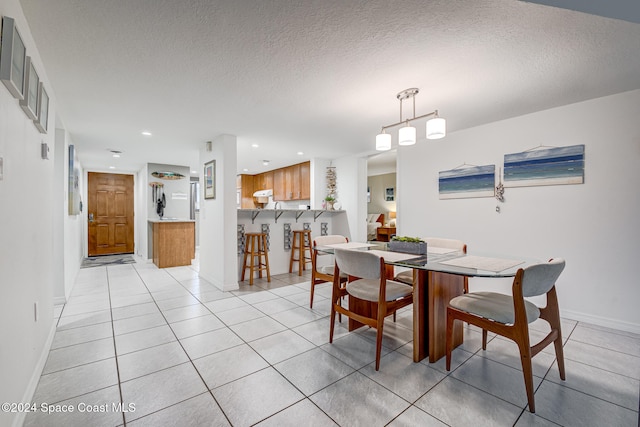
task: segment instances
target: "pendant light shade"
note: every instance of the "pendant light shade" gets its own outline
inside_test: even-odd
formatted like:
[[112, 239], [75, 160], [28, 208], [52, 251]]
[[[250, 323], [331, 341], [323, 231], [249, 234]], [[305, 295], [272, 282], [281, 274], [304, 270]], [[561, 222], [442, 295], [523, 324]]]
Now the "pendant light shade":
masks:
[[[409, 125], [416, 120], [430, 118], [426, 124], [426, 139], [439, 139], [446, 136], [446, 122], [444, 118], [440, 118], [437, 110], [416, 117], [415, 104], [415, 97], [419, 92], [419, 88], [409, 88], [398, 93], [396, 97], [400, 102], [400, 121], [395, 123], [383, 126], [381, 133], [376, 136], [376, 150], [381, 151], [391, 150], [391, 135], [386, 134], [386, 130], [393, 127], [405, 125], [399, 129], [398, 137], [398, 143], [400, 146], [413, 145], [417, 143], [417, 135], [416, 128]], [[413, 117], [409, 118], [403, 118], [403, 101], [410, 100], [413, 104]]]
[[376, 150], [381, 151], [386, 151], [391, 149], [391, 135], [383, 132], [383, 133], [377, 135], [376, 138]]
[[426, 135], [427, 139], [438, 139], [443, 138], [446, 134], [446, 122], [444, 118], [436, 117], [435, 118], [428, 120], [426, 126]]
[[399, 129], [399, 144], [404, 146], [409, 145], [414, 145], [416, 142], [416, 128], [411, 126], [406, 126]]

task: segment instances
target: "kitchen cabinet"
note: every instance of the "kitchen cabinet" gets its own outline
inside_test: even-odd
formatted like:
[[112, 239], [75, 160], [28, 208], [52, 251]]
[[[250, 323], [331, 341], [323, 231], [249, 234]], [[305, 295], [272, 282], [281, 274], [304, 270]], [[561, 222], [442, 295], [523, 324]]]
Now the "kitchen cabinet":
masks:
[[273, 179], [274, 175], [273, 171], [268, 171], [254, 176], [254, 191], [273, 189]]
[[310, 161], [283, 168], [277, 169], [273, 171], [273, 181], [274, 201], [305, 200], [310, 200]]
[[305, 162], [300, 164], [300, 200], [308, 200], [311, 198], [310, 187], [311, 189], [310, 180], [310, 162]]
[[254, 208], [255, 207], [253, 198], [254, 188], [254, 184], [255, 176], [246, 174], [242, 174], [237, 176], [237, 190], [240, 196], [240, 205], [239, 207], [247, 209]]
[[153, 262], [159, 268], [191, 265], [191, 260], [195, 258], [195, 221], [191, 220], [179, 220], [177, 221], [161, 220], [148, 221], [152, 224], [152, 234]]
[[273, 171], [273, 197], [274, 201], [282, 201], [287, 200], [286, 196], [285, 175], [285, 168], [280, 168], [282, 169], [277, 169]]
[[300, 184], [300, 165], [298, 164], [285, 168], [285, 180], [286, 196], [286, 200], [300, 200]]

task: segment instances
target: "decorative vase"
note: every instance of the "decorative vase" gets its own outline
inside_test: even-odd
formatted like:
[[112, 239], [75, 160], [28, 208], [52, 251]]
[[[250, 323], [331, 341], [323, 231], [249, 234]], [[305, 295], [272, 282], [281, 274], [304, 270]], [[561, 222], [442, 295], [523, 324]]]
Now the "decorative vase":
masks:
[[334, 210], [334, 201], [326, 201], [327, 209], [328, 210]]
[[427, 247], [426, 242], [412, 242], [396, 241], [392, 240], [388, 242], [389, 250], [397, 252], [408, 253], [420, 255], [423, 255], [427, 253]]

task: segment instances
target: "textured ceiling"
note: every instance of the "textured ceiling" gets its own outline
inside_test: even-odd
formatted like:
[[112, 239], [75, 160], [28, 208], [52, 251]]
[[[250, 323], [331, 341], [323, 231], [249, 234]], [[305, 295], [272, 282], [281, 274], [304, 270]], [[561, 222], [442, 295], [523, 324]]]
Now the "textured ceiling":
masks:
[[[256, 173], [266, 169], [260, 160], [271, 159], [270, 169], [315, 157], [332, 158], [372, 151], [380, 126], [398, 121], [397, 91], [417, 86], [416, 113], [421, 114], [437, 109], [447, 118], [449, 132], [574, 102], [640, 88], [640, 24], [514, 0], [382, 0], [226, 0], [20, 0], [53, 87], [59, 117], [70, 132], [85, 168], [98, 169], [113, 164], [120, 170], [136, 171], [147, 162], [189, 165], [198, 169], [198, 150], [204, 142], [224, 133], [238, 136], [238, 169]], [[125, 151], [116, 164], [106, 149]], [[418, 138], [424, 140], [424, 128], [419, 124]], [[149, 129], [153, 137], [142, 137], [140, 131]], [[421, 142], [447, 144], [445, 140]]]

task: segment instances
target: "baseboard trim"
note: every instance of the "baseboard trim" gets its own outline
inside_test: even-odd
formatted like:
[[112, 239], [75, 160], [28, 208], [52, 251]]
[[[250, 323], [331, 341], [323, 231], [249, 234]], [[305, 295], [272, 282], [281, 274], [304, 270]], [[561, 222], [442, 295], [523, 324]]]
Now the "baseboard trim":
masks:
[[620, 320], [603, 317], [589, 314], [570, 310], [561, 310], [561, 317], [569, 319], [618, 330], [638, 334], [640, 334], [640, 324], [637, 324]]
[[199, 277], [207, 281], [215, 286], [222, 291], [226, 292], [231, 291], [238, 290], [239, 286], [238, 282], [227, 284], [225, 284], [221, 282], [214, 278], [200, 272]]
[[[36, 390], [41, 376], [47, 360], [54, 336], [55, 336], [57, 321], [51, 321], [51, 328], [45, 344], [40, 355], [38, 362], [35, 367], [31, 378], [26, 389], [21, 402], [32, 402]], [[12, 427], [21, 427], [24, 423], [27, 412], [18, 412], [12, 423]]]

